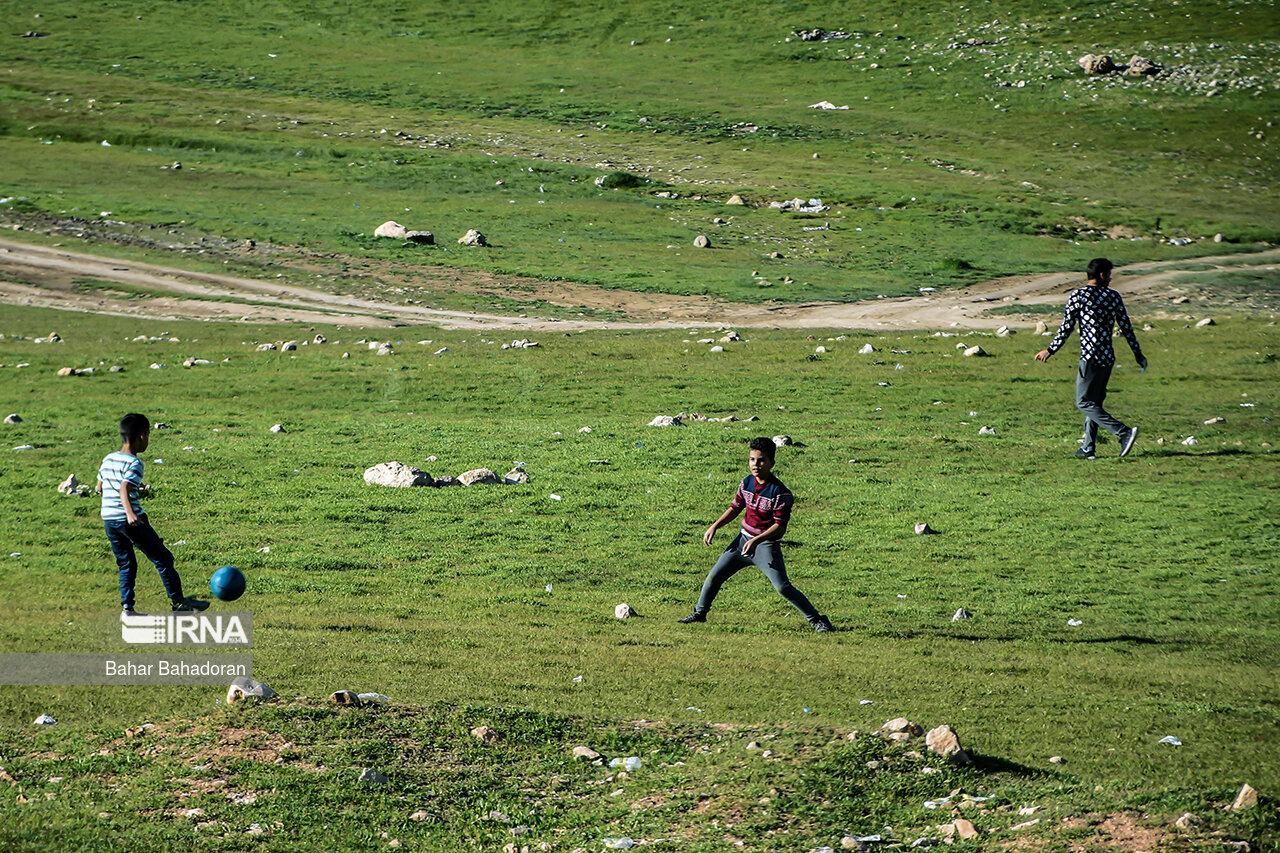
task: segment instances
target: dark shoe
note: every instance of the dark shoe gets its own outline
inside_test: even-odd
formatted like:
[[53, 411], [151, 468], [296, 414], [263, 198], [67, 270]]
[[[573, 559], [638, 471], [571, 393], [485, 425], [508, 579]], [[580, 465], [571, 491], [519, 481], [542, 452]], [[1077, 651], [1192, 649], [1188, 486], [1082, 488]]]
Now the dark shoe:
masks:
[[1129, 453], [1138, 435], [1138, 429], [1136, 426], [1130, 428], [1120, 436], [1122, 444], [1119, 456], [1124, 457]]
[[834, 628], [828, 617], [820, 615], [810, 624], [812, 624], [816, 632], [830, 632], [834, 631]]
[[678, 620], [679, 623], [687, 624], [694, 623], [706, 623], [706, 614], [695, 611], [687, 616]]
[[1069, 455], [1072, 457], [1090, 460], [1094, 460], [1096, 457], [1094, 451], [1087, 451], [1082, 448], [1077, 450], [1073, 453]]
[[206, 610], [209, 606], [209, 602], [190, 597], [188, 597], [179, 602], [172, 604], [172, 612], [196, 612]]

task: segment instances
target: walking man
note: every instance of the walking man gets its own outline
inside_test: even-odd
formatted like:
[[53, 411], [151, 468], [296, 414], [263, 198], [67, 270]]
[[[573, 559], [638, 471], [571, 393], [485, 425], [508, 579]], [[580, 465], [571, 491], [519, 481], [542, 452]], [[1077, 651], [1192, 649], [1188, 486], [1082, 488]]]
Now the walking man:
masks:
[[1116, 360], [1112, 342], [1112, 326], [1118, 325], [1139, 366], [1145, 371], [1147, 365], [1120, 295], [1109, 287], [1113, 264], [1106, 258], [1097, 258], [1089, 262], [1086, 272], [1087, 285], [1073, 291], [1066, 304], [1063, 322], [1048, 347], [1035, 355], [1036, 361], [1045, 362], [1064, 345], [1075, 324], [1079, 322], [1081, 351], [1076, 384], [1076, 405], [1084, 415], [1084, 432], [1082, 445], [1072, 456], [1091, 460], [1095, 458], [1097, 433], [1100, 426], [1119, 440], [1121, 458], [1129, 453], [1138, 435], [1138, 427], [1125, 425], [1102, 408], [1109, 379]]

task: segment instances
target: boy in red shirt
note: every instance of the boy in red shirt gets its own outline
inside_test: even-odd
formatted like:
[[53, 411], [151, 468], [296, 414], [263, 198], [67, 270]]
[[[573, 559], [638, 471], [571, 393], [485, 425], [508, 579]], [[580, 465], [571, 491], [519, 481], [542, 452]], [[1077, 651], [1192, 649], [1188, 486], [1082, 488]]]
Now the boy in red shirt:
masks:
[[741, 532], [727, 547], [705, 579], [694, 612], [678, 621], [685, 623], [705, 622], [707, 613], [722, 584], [741, 569], [753, 564], [761, 569], [779, 594], [799, 610], [819, 633], [832, 631], [833, 627], [827, 617], [819, 614], [803, 593], [790, 584], [787, 576], [780, 542], [789, 521], [794, 499], [789, 489], [772, 474], [776, 448], [772, 440], [760, 436], [749, 443], [749, 474], [740, 484], [730, 506], [704, 533], [703, 541], [709, 547], [717, 530], [731, 521], [745, 510]]

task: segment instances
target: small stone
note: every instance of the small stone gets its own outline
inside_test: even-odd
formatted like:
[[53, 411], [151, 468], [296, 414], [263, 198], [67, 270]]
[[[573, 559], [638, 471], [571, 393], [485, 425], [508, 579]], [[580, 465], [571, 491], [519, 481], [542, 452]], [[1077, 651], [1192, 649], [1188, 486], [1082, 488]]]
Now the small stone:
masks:
[[408, 234], [408, 229], [399, 223], [394, 221], [386, 221], [377, 227], [374, 232], [374, 236], [398, 239], [405, 239]]
[[745, 205], [745, 202], [741, 196], [737, 194], [733, 194], [725, 203], [728, 205], [739, 205], [737, 206]]
[[918, 535], [931, 535], [938, 534], [936, 530], [932, 529], [928, 523], [916, 523], [914, 526], [915, 533]]
[[329, 697], [331, 701], [340, 706], [349, 707], [361, 707], [363, 703], [354, 691], [344, 689], [333, 692]]
[[683, 425], [681, 416], [674, 416], [658, 415], [646, 426], [655, 427], [666, 427]]
[[79, 375], [79, 371], [77, 369], [70, 367], [62, 367], [57, 372], [57, 376], [74, 376]]
[[490, 744], [494, 743], [499, 739], [499, 735], [497, 731], [488, 726], [483, 725], [472, 728], [470, 732], [473, 737], [485, 744]]
[[48, 714], [42, 714], [33, 721], [33, 725], [40, 726], [51, 726], [57, 724], [57, 720]]
[[494, 485], [503, 484], [504, 482], [495, 472], [487, 468], [477, 468], [459, 474], [457, 479], [463, 486], [482, 485]]
[[371, 768], [364, 767], [361, 772], [358, 781], [361, 782], [376, 784], [385, 784], [390, 781], [386, 776]]
[[257, 351], [273, 351], [277, 349], [276, 344], [272, 343], [264, 343], [257, 346]]
[[1176, 819], [1174, 823], [1177, 828], [1185, 830], [1189, 829], [1194, 825], [1200, 822], [1200, 818], [1192, 813], [1186, 812]]
[[1196, 325], [1197, 328], [1216, 325], [1215, 320], [1211, 317], [1206, 317], [1197, 322]]
[[1189, 436], [1181, 442], [1182, 445], [1187, 446], [1195, 446], [1199, 444], [1198, 439], [1194, 436]]
[[724, 352], [724, 347], [720, 345], [716, 345], [711, 348], [709, 352], [716, 353]]
[[697, 248], [710, 248], [710, 239], [705, 235], [699, 235], [693, 240], [693, 245]]
[[988, 426], [984, 426], [980, 428], [980, 429], [978, 434], [992, 436], [996, 435], [996, 430], [993, 428]]
[[985, 357], [990, 355], [980, 346], [975, 345], [964, 350], [963, 355], [966, 357]]
[[1056, 755], [1049, 758], [1049, 763], [1057, 765], [1065, 764], [1065, 758]]
[[1239, 811], [1255, 807], [1258, 803], [1258, 792], [1253, 787], [1246, 783], [1241, 788], [1231, 806], [1232, 811]]
[[23, 418], [15, 413], [9, 415], [4, 418], [4, 423], [9, 424], [17, 424], [23, 422]]
[[1112, 59], [1109, 55], [1101, 55], [1087, 54], [1079, 59], [1078, 63], [1083, 70], [1088, 74], [1093, 75], [1097, 75], [1109, 73], [1117, 69]]
[[276, 434], [284, 432], [284, 427], [278, 423], [270, 427], [269, 431]]
[[887, 721], [881, 726], [880, 731], [885, 734], [897, 734], [904, 733], [909, 736], [916, 737], [924, 734], [924, 729], [919, 725], [904, 717], [899, 717]]
[[957, 818], [953, 823], [956, 833], [963, 839], [970, 840], [978, 837], [979, 834], [973, 823], [966, 819], [962, 818]]
[[971, 763], [971, 759], [961, 746], [956, 731], [950, 726], [944, 724], [929, 731], [926, 735], [926, 742], [928, 749], [945, 757], [953, 763], [964, 765]]
[[434, 236], [432, 232], [423, 230], [411, 230], [406, 232], [405, 239], [410, 242], [421, 245], [434, 245]]
[[951, 622], [957, 622], [973, 618], [973, 614], [965, 609], [960, 607], [953, 615]]
[[1016, 334], [1016, 330], [1006, 326], [1002, 326], [997, 329], [996, 334], [999, 337], [1007, 337]]
[[815, 348], [815, 353], [822, 354], [827, 352], [827, 348], [822, 345]]
[[1036, 322], [1035, 330], [1036, 334], [1041, 335], [1046, 334], [1048, 330], [1045, 322], [1041, 320]]
[[777, 435], [772, 438], [772, 441], [776, 447], [792, 446], [794, 443], [793, 439], [787, 435]]
[[592, 761], [601, 758], [601, 754], [587, 746], [577, 746], [573, 748], [572, 753], [575, 760]]
[[530, 479], [529, 475], [522, 468], [516, 467], [506, 474], [504, 481], [507, 485], [518, 485], [528, 483]]
[[1218, 243], [1223, 243], [1226, 239], [1223, 233], [1216, 233], [1213, 238], [1213, 242]]
[[615, 607], [614, 614], [616, 619], [623, 620], [638, 616], [638, 613], [626, 603], [620, 603]]
[[1019, 809], [1018, 814], [1022, 816], [1030, 816], [1039, 813], [1043, 808], [1039, 806], [1027, 806]]
[[314, 336], [313, 340], [313, 344], [323, 344], [327, 342], [326, 336], [318, 333]]
[[420, 486], [421, 487], [432, 486], [435, 481], [429, 473], [395, 461], [379, 464], [365, 470], [363, 477], [364, 481], [369, 484], [401, 488]]
[[409, 819], [418, 822], [424, 821], [431, 817], [431, 813], [425, 810], [420, 809], [409, 815]]
[[291, 351], [297, 351], [299, 345], [298, 341], [290, 340], [292, 341], [287, 341], [281, 344], [279, 348], [281, 352]]
[[484, 234], [475, 229], [469, 229], [463, 237], [458, 240], [458, 244], [482, 247], [487, 247], [489, 244]]
[[875, 348], [870, 343], [866, 343], [858, 350], [859, 354], [870, 354], [875, 352]]

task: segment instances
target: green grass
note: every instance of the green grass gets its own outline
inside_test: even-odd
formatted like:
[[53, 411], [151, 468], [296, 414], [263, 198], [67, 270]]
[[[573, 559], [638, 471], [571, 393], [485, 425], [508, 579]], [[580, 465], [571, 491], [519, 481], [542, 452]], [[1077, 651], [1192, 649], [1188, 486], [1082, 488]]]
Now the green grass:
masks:
[[[849, 300], [966, 283], [1005, 274], [1077, 268], [1100, 253], [1122, 262], [1204, 255], [1210, 244], [1167, 246], [1168, 236], [1227, 237], [1215, 252], [1277, 239], [1276, 159], [1267, 120], [1276, 113], [1277, 18], [1273, 3], [1215, 2], [1205, 13], [1214, 25], [1147, 3], [1032, 4], [1011, 0], [943, 13], [888, 4], [793, 6], [779, 2], [625, 6], [534, 2], [479, 16], [432, 4], [363, 3], [357, 15], [312, 2], [251, 8], [237, 3], [135, 5], [54, 0], [5, 10], [14, 31], [35, 28], [47, 37], [7, 40], [0, 59], [0, 184], [15, 210], [2, 218], [27, 223], [42, 216], [113, 219], [391, 261], [407, 257], [422, 270], [461, 269], [747, 301]], [[1143, 52], [1167, 68], [1160, 78], [1085, 77], [1074, 61], [1095, 43], [1120, 58]], [[439, 245], [410, 251], [367, 236], [386, 218], [433, 230]], [[823, 198], [833, 208], [815, 218], [757, 206], [795, 196]], [[818, 25], [855, 34], [848, 40], [803, 43], [792, 30]], [[466, 251], [453, 242], [472, 226], [488, 234], [494, 248]], [[597, 188], [595, 178], [626, 173], [648, 182], [632, 188]], [[1141, 241], [1104, 239], [1112, 226], [1128, 227]], [[823, 98], [851, 106], [847, 112], [808, 109]], [[721, 203], [737, 191], [753, 206], [738, 209]], [[983, 47], [953, 48], [968, 37], [997, 43]], [[691, 247], [700, 232], [712, 237], [711, 250]], [[761, 290], [755, 271], [775, 284]]]
[[[695, 766], [674, 744], [652, 745], [666, 761], [685, 760], [692, 776], [755, 802], [769, 786], [790, 790], [778, 818], [814, 846], [835, 831], [873, 832], [880, 821], [924, 832], [931, 819], [902, 804], [937, 793], [918, 771], [871, 781], [863, 818], [821, 804], [842, 801], [861, 753], [828, 742], [832, 732], [870, 731], [892, 715], [955, 726], [987, 771], [937, 788], [988, 786], [1012, 802], [1029, 793], [1075, 813], [1136, 809], [1170, 816], [1225, 800], [1244, 781], [1271, 795], [1280, 779], [1271, 748], [1278, 720], [1275, 554], [1277, 332], [1263, 321], [1231, 320], [1206, 329], [1159, 327], [1140, 335], [1152, 369], [1118, 368], [1108, 404], [1144, 430], [1133, 460], [1072, 461], [1071, 360], [1032, 363], [1033, 340], [967, 334], [995, 357], [962, 360], [951, 337], [853, 334], [816, 360], [803, 333], [756, 331], [718, 355], [681, 332], [544, 335], [537, 350], [504, 350], [477, 333], [404, 328], [398, 356], [375, 358], [349, 329], [318, 327], [332, 342], [291, 353], [255, 352], [256, 341], [311, 337], [311, 328], [149, 321], [0, 308], [0, 354], [10, 407], [26, 419], [6, 430], [0, 501], [8, 535], [0, 651], [100, 651], [112, 640], [116, 582], [93, 499], [64, 498], [53, 489], [69, 473], [91, 480], [123, 410], [140, 409], [174, 429], [156, 431], [146, 457], [151, 513], [193, 591], [226, 562], [246, 570], [255, 622], [255, 676], [314, 705], [338, 687], [392, 695], [392, 720], [281, 708], [250, 725], [296, 743], [291, 713], [319, 715], [323, 735], [303, 750], [307, 761], [341, 769], [309, 795], [289, 770], [232, 762], [223, 778], [287, 794], [257, 815], [280, 822], [279, 844], [319, 845], [291, 816], [316, 811], [349, 832], [414, 811], [417, 786], [450, 800], [425, 755], [389, 734], [424, 712], [457, 729], [489, 713], [535, 712], [571, 734], [531, 737], [530, 755], [496, 752], [485, 774], [514, 760], [526, 788], [544, 788], [584, 725], [625, 735], [617, 720], [660, 720], [677, 733], [724, 721], [812, 744], [774, 783], [734, 762]], [[127, 833], [176, 831], [171, 779], [199, 763], [196, 744], [137, 758], [94, 759], [94, 748], [144, 720], [218, 731], [247, 724], [238, 711], [218, 708], [219, 688], [8, 688], [0, 690], [0, 723], [11, 746], [3, 765], [23, 778], [74, 777], [77, 793], [45, 805], [71, 846], [97, 844], [96, 811], [109, 810]], [[745, 572], [728, 583], [707, 626], [678, 626], [715, 554], [698, 540], [743, 473], [746, 437], [788, 433], [804, 445], [780, 452], [778, 472], [798, 496], [787, 552], [792, 578], [843, 630], [816, 636], [758, 577]], [[526, 462], [528, 486], [394, 491], [365, 486], [362, 469], [392, 458], [440, 474]], [[621, 811], [562, 802], [537, 827], [603, 835], [666, 832], [645, 813], [606, 832]], [[405, 768], [408, 799], [357, 803], [339, 781], [373, 763]], [[1271, 799], [1258, 814], [1214, 817], [1211, 826], [1258, 840], [1277, 838]], [[761, 418], [760, 422], [645, 428], [654, 415], [682, 411]], [[21, 846], [36, 846], [44, 822], [19, 809], [0, 823]], [[95, 799], [127, 766], [137, 767], [120, 807]], [[762, 818], [739, 830], [763, 848], [782, 843]], [[140, 573], [139, 607], [163, 603], [154, 573]], [[56, 368], [114, 365], [127, 370], [60, 379]], [[31, 720], [45, 711], [61, 720], [54, 732], [32, 732]], [[678, 776], [655, 775], [642, 794], [674, 790]], [[618, 623], [611, 611], [625, 600], [644, 618]], [[436, 828], [420, 827], [425, 846], [444, 847]], [[188, 355], [215, 362], [189, 371], [176, 366]], [[926, 520], [942, 535], [914, 536], [913, 522]], [[1178, 749], [1156, 743], [1168, 733], [1183, 739]], [[33, 343], [56, 329], [64, 343]], [[952, 624], [958, 606], [976, 618]]]

